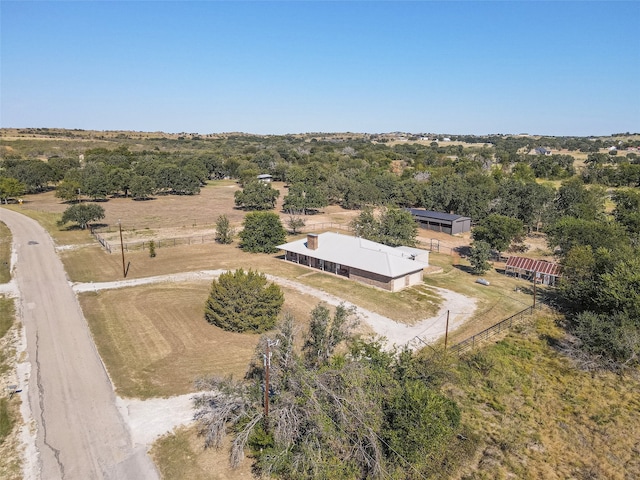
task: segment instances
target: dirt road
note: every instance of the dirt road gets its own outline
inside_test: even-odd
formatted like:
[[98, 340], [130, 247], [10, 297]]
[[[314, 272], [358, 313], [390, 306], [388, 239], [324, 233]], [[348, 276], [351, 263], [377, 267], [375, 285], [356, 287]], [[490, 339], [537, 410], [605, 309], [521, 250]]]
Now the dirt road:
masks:
[[[476, 300], [452, 291], [435, 287], [429, 287], [442, 297], [444, 301], [439, 311], [435, 316], [423, 319], [414, 325], [406, 325], [351, 303], [343, 299], [320, 290], [300, 283], [296, 281], [271, 275], [265, 275], [269, 280], [312, 296], [331, 305], [336, 306], [343, 302], [347, 306], [356, 308], [359, 318], [367, 324], [379, 336], [386, 337], [388, 347], [406, 345], [412, 348], [419, 348], [445, 335], [447, 311], [452, 312], [449, 324], [449, 332], [456, 329], [472, 316], [476, 308]], [[105, 289], [121, 288], [165, 282], [204, 281], [210, 282], [212, 278], [217, 277], [226, 270], [205, 270], [193, 272], [187, 272], [135, 279], [96, 283], [77, 283], [73, 285], [73, 290], [78, 293], [85, 292], [95, 292]]]
[[24, 472], [27, 477], [50, 479], [158, 479], [158, 474], [143, 445], [133, 445], [129, 431], [117, 407], [112, 385], [96, 350], [75, 295], [69, 285], [61, 262], [55, 252], [51, 238], [39, 224], [25, 216], [0, 207], [0, 220], [11, 229], [18, 259], [13, 272], [19, 293], [19, 309], [26, 331], [28, 359], [31, 364], [31, 374], [28, 385], [22, 386], [36, 426], [36, 444], [38, 459], [34, 472]]

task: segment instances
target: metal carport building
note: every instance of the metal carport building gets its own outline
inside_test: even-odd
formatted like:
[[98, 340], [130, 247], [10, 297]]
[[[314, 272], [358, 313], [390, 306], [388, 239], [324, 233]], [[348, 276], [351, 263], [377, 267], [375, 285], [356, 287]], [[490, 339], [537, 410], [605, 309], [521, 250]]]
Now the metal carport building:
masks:
[[412, 215], [420, 227], [453, 235], [470, 231], [471, 227], [471, 218], [458, 215], [420, 209], [407, 209]]

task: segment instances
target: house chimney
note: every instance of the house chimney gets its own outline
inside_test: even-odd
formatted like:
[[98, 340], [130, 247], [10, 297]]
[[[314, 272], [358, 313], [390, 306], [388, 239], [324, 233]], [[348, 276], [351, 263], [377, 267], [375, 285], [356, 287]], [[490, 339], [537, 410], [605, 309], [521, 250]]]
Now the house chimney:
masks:
[[311, 250], [316, 250], [318, 247], [318, 235], [316, 234], [308, 234], [307, 237], [307, 248]]

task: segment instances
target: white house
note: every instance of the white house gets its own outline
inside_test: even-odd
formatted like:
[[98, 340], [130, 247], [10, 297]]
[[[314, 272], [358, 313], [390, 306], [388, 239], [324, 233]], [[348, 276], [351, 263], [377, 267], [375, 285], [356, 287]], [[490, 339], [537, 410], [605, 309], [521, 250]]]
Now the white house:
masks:
[[428, 260], [429, 252], [409, 247], [399, 247], [395, 248], [361, 238], [330, 232], [319, 234], [308, 234], [306, 239], [302, 239], [277, 246], [285, 252], [285, 260], [337, 275], [343, 276], [360, 282], [394, 292], [422, 282], [423, 276], [423, 269], [429, 266]]

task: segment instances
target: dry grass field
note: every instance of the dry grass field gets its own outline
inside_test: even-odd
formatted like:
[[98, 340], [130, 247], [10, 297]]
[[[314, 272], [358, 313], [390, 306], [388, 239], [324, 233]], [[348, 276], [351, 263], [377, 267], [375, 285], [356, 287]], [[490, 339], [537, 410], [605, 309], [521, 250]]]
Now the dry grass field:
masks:
[[[133, 250], [125, 253], [125, 261], [130, 264], [127, 279], [207, 269], [252, 268], [269, 274], [297, 280], [301, 283], [321, 289], [393, 319], [410, 324], [430, 316], [437, 311], [439, 299], [425, 289], [415, 288], [393, 294], [281, 261], [276, 256], [244, 253], [235, 245], [221, 245], [212, 243], [157, 248], [157, 257], [151, 259], [146, 250]], [[129, 199], [112, 199], [103, 203], [106, 213], [105, 223], [112, 228], [112, 239], [119, 243], [116, 227], [118, 220], [122, 220], [124, 241], [158, 239], [189, 235], [198, 235], [210, 230], [218, 214], [225, 213], [235, 225], [240, 225], [245, 212], [233, 208], [233, 193], [238, 187], [233, 181], [210, 182], [199, 195], [174, 197], [166, 196], [147, 202], [136, 202]], [[531, 296], [513, 291], [514, 287], [523, 283], [496, 273], [489, 274], [492, 287], [485, 287], [474, 283], [475, 278], [467, 273], [464, 268], [452, 267], [458, 257], [445, 254], [431, 254], [432, 264], [444, 267], [444, 273], [426, 276], [426, 284], [447, 288], [469, 296], [477, 296], [480, 302], [476, 318], [453, 335], [462, 338], [481, 330], [531, 304]], [[22, 207], [14, 207], [30, 214], [43, 223], [53, 234], [59, 244], [66, 243], [84, 246], [60, 251], [70, 279], [77, 282], [98, 282], [122, 279], [122, 262], [120, 253], [107, 254], [87, 233], [76, 230], [60, 231], [55, 225], [56, 212], [60, 212], [67, 208], [50, 193], [30, 197]], [[328, 207], [324, 213], [307, 217], [307, 223], [331, 222], [346, 225], [358, 212], [344, 210], [338, 207]], [[468, 236], [454, 237], [436, 232], [421, 230], [419, 239], [428, 245], [432, 237], [441, 242], [443, 252], [450, 252], [453, 247], [468, 244]], [[274, 184], [282, 191], [280, 201], [286, 192], [282, 184]], [[146, 222], [155, 226], [130, 228]], [[153, 203], [153, 218], [148, 210]]]
[[[245, 374], [258, 340], [258, 335], [227, 332], [206, 322], [204, 318], [204, 305], [208, 295], [210, 282], [150, 285], [80, 294], [80, 302], [105, 365], [120, 396], [142, 398], [163, 397], [193, 392], [193, 381], [200, 376], [213, 375], [241, 377]], [[308, 322], [309, 313], [318, 303], [316, 299], [285, 288], [285, 301], [283, 311], [290, 312], [302, 326]]]
[[[464, 422], [474, 430], [478, 446], [476, 458], [460, 472], [458, 478], [473, 479], [514, 478], [608, 478], [624, 480], [640, 477], [639, 379], [579, 371], [553, 347], [563, 334], [550, 316], [542, 316], [536, 324], [526, 324], [480, 351], [475, 360], [456, 362], [458, 381], [448, 387], [450, 396], [460, 404]], [[205, 281], [145, 285], [78, 295], [100, 353], [120, 396], [146, 398], [193, 392], [192, 381], [200, 375], [244, 375], [258, 340], [257, 335], [228, 333], [206, 323], [202, 312], [210, 285]], [[355, 304], [408, 324], [433, 314], [441, 300], [421, 286], [393, 294], [285, 262], [275, 255], [247, 254], [234, 245], [207, 243], [158, 248], [154, 259], [141, 249], [124, 253], [131, 264], [127, 279], [209, 269], [252, 269], [300, 282], [346, 299]], [[102, 222], [111, 242], [118, 242], [117, 225], [122, 221], [125, 242], [203, 235], [211, 231], [219, 214], [226, 214], [239, 227], [246, 212], [233, 208], [233, 194], [239, 188], [234, 181], [212, 181], [196, 196], [159, 196], [145, 202], [117, 197], [101, 203], [107, 216]], [[468, 263], [450, 252], [453, 247], [468, 244], [468, 237], [456, 237], [420, 230], [421, 240], [441, 239], [444, 253], [431, 255], [431, 263], [443, 271], [425, 276], [425, 285], [446, 288], [476, 299], [478, 307], [473, 318], [448, 337], [452, 345], [532, 304], [531, 284], [499, 274], [502, 265], [484, 275], [490, 286], [475, 283], [476, 277], [468, 273]], [[121, 253], [107, 254], [85, 230], [60, 230], [55, 223], [67, 206], [56, 199], [53, 192], [26, 196], [24, 205], [8, 206], [38, 220], [53, 236], [70, 279], [75, 282], [100, 282], [122, 279]], [[151, 452], [164, 479], [251, 479], [250, 460], [237, 470], [227, 468], [227, 451], [204, 450], [194, 427], [180, 429], [156, 442]], [[309, 311], [317, 304], [317, 299], [285, 288], [285, 310], [291, 312], [302, 325], [307, 324]], [[307, 224], [331, 222], [345, 225], [359, 212], [329, 206], [323, 213], [306, 217]], [[8, 233], [0, 223], [0, 261], [7, 256]], [[543, 242], [534, 241], [529, 255], [545, 256]], [[273, 185], [281, 191], [279, 206], [286, 191], [280, 182]], [[85, 140], [86, 145], [99, 146], [101, 139]], [[102, 132], [109, 138], [118, 138], [119, 132]]]
[[449, 394], [460, 404], [463, 421], [478, 433], [477, 456], [457, 476], [468, 480], [493, 479], [598, 479], [627, 480], [640, 478], [640, 381], [637, 372], [623, 375], [600, 371], [588, 372], [577, 369], [567, 357], [557, 351], [555, 346], [565, 335], [551, 315], [541, 315], [536, 322], [523, 325], [496, 344], [489, 345], [476, 356], [458, 366], [459, 381], [452, 385]]
[[13, 300], [0, 295], [0, 478], [8, 480], [18, 480], [22, 478], [21, 471], [22, 458], [19, 453], [22, 447], [19, 431], [21, 399], [20, 395], [13, 395], [10, 399], [7, 393], [6, 386], [16, 383], [15, 365], [16, 355], [16, 345], [20, 332], [21, 325], [14, 321], [15, 315], [15, 305]]
[[0, 283], [5, 283], [9, 282], [11, 278], [10, 269], [11, 247], [12, 239], [11, 232], [4, 223], [0, 222]]
[[[105, 209], [105, 218], [98, 223], [111, 231], [113, 240], [117, 237], [118, 222], [121, 222], [125, 241], [140, 238], [147, 240], [157, 235], [163, 238], [190, 235], [197, 235], [214, 227], [219, 215], [226, 214], [234, 228], [240, 226], [246, 213], [246, 211], [234, 207], [234, 193], [241, 189], [234, 180], [218, 180], [209, 182], [198, 195], [158, 195], [148, 200], [133, 200], [129, 198], [111, 198], [97, 203]], [[51, 232], [59, 229], [55, 224], [69, 204], [62, 202], [51, 192], [25, 196], [23, 206], [13, 205], [9, 207], [40, 219], [45, 219], [45, 226]], [[359, 212], [346, 210], [336, 206], [329, 206], [317, 214], [304, 217], [308, 224], [330, 222], [346, 224]], [[280, 192], [275, 211], [280, 213], [284, 224], [289, 216], [279, 211], [287, 191], [283, 182], [275, 182], [271, 185]], [[57, 214], [47, 218], [46, 213]]]
[[229, 454], [230, 440], [225, 441], [220, 449], [204, 449], [202, 438], [197, 435], [197, 430], [195, 426], [190, 428], [181, 428], [172, 434], [160, 438], [154, 445], [151, 451], [151, 455], [159, 469], [163, 480], [254, 480], [251, 469], [251, 459], [247, 458], [238, 468], [232, 469], [229, 465]]

